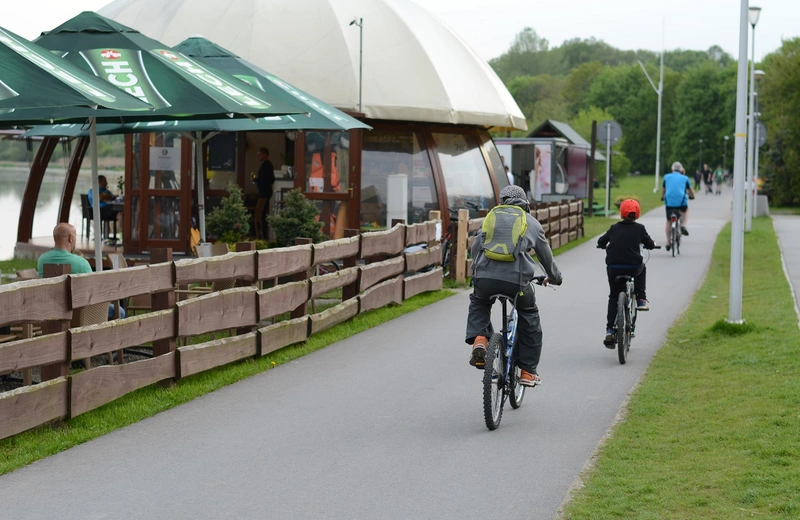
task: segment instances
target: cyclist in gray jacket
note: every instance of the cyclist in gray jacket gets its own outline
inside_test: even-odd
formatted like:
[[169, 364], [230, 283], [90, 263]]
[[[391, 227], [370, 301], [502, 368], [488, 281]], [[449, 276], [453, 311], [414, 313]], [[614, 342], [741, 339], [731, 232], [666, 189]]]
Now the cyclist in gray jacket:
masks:
[[484, 366], [488, 339], [492, 332], [491, 318], [492, 295], [503, 294], [514, 299], [518, 315], [518, 355], [517, 364], [521, 370], [520, 383], [526, 386], [535, 386], [542, 383], [537, 371], [542, 345], [542, 331], [532, 281], [535, 276], [535, 263], [528, 251], [533, 250], [544, 268], [547, 276], [543, 284], [562, 285], [562, 276], [554, 261], [552, 251], [541, 225], [529, 212], [529, 203], [523, 189], [513, 184], [502, 189], [500, 196], [502, 204], [519, 206], [526, 211], [527, 232], [520, 238], [519, 252], [512, 263], [488, 259], [483, 251], [484, 237], [482, 233], [477, 236], [471, 251], [473, 262], [473, 292], [470, 296], [470, 301], [465, 342], [473, 346], [469, 363], [481, 370]]

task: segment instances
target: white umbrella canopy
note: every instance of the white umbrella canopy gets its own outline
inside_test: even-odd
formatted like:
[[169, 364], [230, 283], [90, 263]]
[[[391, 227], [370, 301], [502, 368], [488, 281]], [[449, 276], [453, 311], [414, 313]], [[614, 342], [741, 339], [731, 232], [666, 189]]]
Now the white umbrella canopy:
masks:
[[171, 46], [198, 33], [332, 105], [345, 110], [358, 111], [359, 85], [359, 27], [349, 25], [354, 18], [363, 18], [363, 66], [362, 111], [368, 118], [478, 125], [496, 129], [527, 129], [524, 116], [507, 89], [488, 64], [475, 53], [463, 40], [435, 16], [410, 0], [229, 0], [115, 0], [100, 10], [101, 14], [145, 33]]

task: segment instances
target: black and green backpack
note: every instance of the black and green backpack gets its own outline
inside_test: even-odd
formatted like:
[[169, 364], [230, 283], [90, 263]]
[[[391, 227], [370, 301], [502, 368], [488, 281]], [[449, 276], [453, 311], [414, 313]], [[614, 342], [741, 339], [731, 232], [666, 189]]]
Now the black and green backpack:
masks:
[[489, 212], [482, 223], [483, 245], [482, 249], [487, 258], [497, 261], [506, 262], [513, 262], [519, 253], [521, 241], [527, 230], [526, 211], [518, 206], [514, 205], [497, 205]]

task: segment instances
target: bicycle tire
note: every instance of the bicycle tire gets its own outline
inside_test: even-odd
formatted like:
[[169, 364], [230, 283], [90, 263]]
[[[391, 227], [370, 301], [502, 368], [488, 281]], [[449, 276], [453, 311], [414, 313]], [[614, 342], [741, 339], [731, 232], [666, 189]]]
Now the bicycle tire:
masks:
[[511, 383], [511, 390], [509, 394], [509, 401], [513, 409], [518, 409], [522, 404], [524, 398], [526, 386], [520, 384], [519, 380], [521, 371], [520, 367], [514, 367]]
[[626, 293], [620, 292], [618, 299], [616, 325], [617, 345], [618, 357], [620, 364], [626, 364], [627, 352], [629, 342], [629, 328], [626, 327], [626, 322], [630, 323], [627, 316]]
[[484, 369], [483, 386], [483, 403], [485, 423], [489, 430], [496, 430], [501, 422], [505, 395], [504, 388], [504, 377], [505, 363], [503, 357], [503, 340], [501, 334], [496, 333], [491, 336], [487, 349]]
[[676, 244], [674, 249], [677, 255], [680, 255], [680, 247], [681, 237], [680, 226], [675, 226], [677, 227], [676, 232], [676, 240], [675, 244]]
[[671, 251], [673, 258], [676, 254], [677, 241], [676, 234], [676, 226], [675, 222], [673, 222], [671, 228]]

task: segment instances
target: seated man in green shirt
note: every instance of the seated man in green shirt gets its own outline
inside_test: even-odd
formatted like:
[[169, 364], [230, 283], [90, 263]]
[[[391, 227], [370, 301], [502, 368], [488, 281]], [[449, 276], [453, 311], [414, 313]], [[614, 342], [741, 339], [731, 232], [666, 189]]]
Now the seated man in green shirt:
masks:
[[54, 249], [50, 250], [39, 257], [38, 262], [38, 271], [39, 277], [43, 277], [43, 268], [44, 264], [67, 264], [71, 266], [71, 274], [92, 273], [92, 268], [86, 259], [73, 253], [75, 250], [77, 242], [77, 233], [75, 227], [68, 223], [59, 223], [54, 229], [53, 234], [55, 245]]

